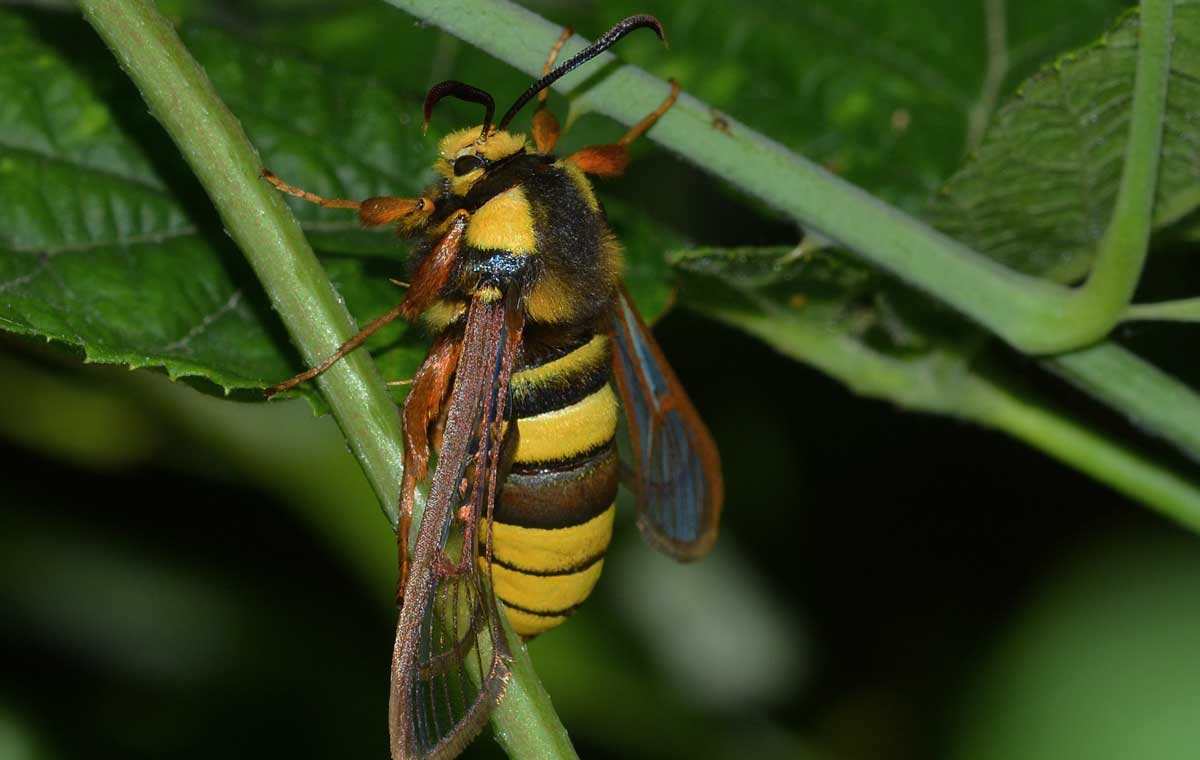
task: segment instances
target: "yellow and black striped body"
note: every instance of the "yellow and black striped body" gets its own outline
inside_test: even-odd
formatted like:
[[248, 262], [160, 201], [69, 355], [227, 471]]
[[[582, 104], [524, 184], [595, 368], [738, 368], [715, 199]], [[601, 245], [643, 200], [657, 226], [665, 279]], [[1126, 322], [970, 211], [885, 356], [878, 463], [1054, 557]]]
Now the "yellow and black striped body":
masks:
[[539, 355], [513, 373], [511, 414], [516, 423], [516, 449], [494, 513], [493, 578], [496, 593], [506, 605], [513, 628], [523, 636], [533, 636], [559, 624], [587, 597], [598, 580], [612, 532], [620, 467], [614, 440], [617, 423], [617, 399], [610, 383], [611, 359], [608, 335], [595, 334], [562, 355]]
[[[502, 290], [519, 289], [525, 317], [521, 348], [510, 384], [507, 443], [511, 462], [494, 512], [492, 570], [495, 593], [506, 604], [513, 629], [527, 638], [559, 624], [588, 596], [599, 576], [612, 531], [620, 466], [614, 441], [618, 412], [616, 395], [611, 384], [612, 356], [606, 324], [618, 292], [623, 255], [587, 179], [572, 163], [530, 151], [523, 137], [497, 131], [480, 146], [477, 129], [449, 135], [442, 141], [441, 183], [428, 191], [438, 209], [429, 222], [432, 236], [414, 251], [414, 268], [436, 243], [440, 225], [462, 209], [471, 214], [453, 269], [437, 303], [424, 314], [424, 321], [434, 332], [461, 329], [467, 302], [483, 282]], [[460, 176], [454, 172], [456, 160], [467, 154], [485, 161], [485, 165]]]

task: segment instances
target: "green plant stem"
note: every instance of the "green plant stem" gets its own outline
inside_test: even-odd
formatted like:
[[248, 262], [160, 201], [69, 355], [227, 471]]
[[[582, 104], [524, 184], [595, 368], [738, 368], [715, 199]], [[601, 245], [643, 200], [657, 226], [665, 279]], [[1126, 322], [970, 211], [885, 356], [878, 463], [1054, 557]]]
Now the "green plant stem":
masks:
[[1100, 244], [1092, 270], [1085, 284], [1072, 294], [1072, 318], [1058, 336], [1062, 340], [1061, 351], [1079, 348], [1101, 339], [1121, 320], [1138, 284], [1147, 254], [1152, 227], [1170, 70], [1171, 31], [1174, 0], [1142, 0], [1140, 12], [1138, 59], [1134, 85], [1132, 114], [1121, 179], [1109, 226]]
[[[335, 351], [355, 330], [354, 324], [281, 197], [259, 175], [262, 163], [238, 121], [219, 99], [202, 68], [192, 58], [172, 28], [148, 0], [80, 0], [84, 15], [101, 35], [187, 161], [217, 208], [224, 226], [246, 256], [306, 363], [312, 366]], [[395, 522], [401, 462], [400, 429], [398, 413], [367, 352], [355, 352], [326, 372], [316, 381], [386, 512]]]
[[981, 423], [1003, 431], [1048, 453], [1052, 456], [1141, 503], [1150, 506], [1192, 531], [1200, 532], [1200, 485], [1179, 475], [1132, 448], [1120, 445], [1104, 434], [1076, 421], [1045, 403], [979, 378], [972, 386], [972, 418]]
[[1200, 459], [1200, 431], [1189, 411], [1196, 395], [1187, 385], [1111, 342], [1106, 342], [1092, 347], [1046, 360], [1043, 365], [1064, 377], [1093, 396], [1120, 411], [1136, 426], [1179, 444], [1194, 459]]
[[889, 400], [909, 408], [960, 417], [994, 428], [1034, 446], [1191, 529], [1200, 532], [1200, 486], [1141, 454], [1070, 418], [1069, 414], [981, 374], [955, 355], [929, 354], [916, 359], [901, 359], [877, 353], [850, 336], [810, 323], [767, 301], [749, 295], [756, 309], [752, 310], [714, 306], [709, 302], [689, 303], [691, 307], [752, 334], [788, 356], [811, 365], [836, 378], [861, 395]]
[[[1017, 273], [943, 235], [723, 114], [728, 129], [713, 128], [711, 107], [685, 93], [647, 136], [785, 213], [801, 224], [850, 248], [869, 261], [946, 302], [1026, 353], [1061, 351], [1079, 341], [1078, 302], [1092, 309], [1075, 291]], [[391, 4], [440, 27], [533, 76], [540, 75], [544, 57], [561, 32], [561, 27], [506, 0], [385, 0]], [[1178, 406], [1146, 416], [1145, 404], [1129, 398], [1111, 377], [1093, 373], [1093, 366], [1072, 360], [1066, 376], [1142, 424], [1200, 459], [1200, 396], [1194, 393], [1179, 394], [1172, 383], [1163, 392], [1177, 398]], [[669, 85], [631, 65], [618, 66], [577, 99], [574, 107], [598, 111], [626, 124], [633, 124], [662, 101]], [[1140, 235], [1136, 219], [1113, 226], [1110, 260], [1094, 291], [1107, 310], [1112, 294], [1126, 287], [1142, 264], [1133, 245]], [[1154, 91], [1167, 69], [1166, 47], [1154, 41], [1139, 57], [1140, 93]], [[1168, 0], [1144, 0], [1150, 15], [1144, 33], [1159, 41], [1169, 38], [1171, 17]], [[1135, 109], [1143, 112], [1128, 153], [1140, 157], [1148, 148], [1156, 107], [1144, 97]], [[1130, 372], [1140, 367], [1148, 384], [1167, 380], [1165, 375], [1118, 346], [1105, 344], [1104, 353], [1111, 358], [1119, 354]], [[1128, 210], [1137, 208], [1150, 175], [1137, 171], [1122, 181]], [[588, 78], [577, 71], [561, 79], [554, 87], [569, 93]], [[586, 44], [578, 35], [567, 42], [562, 55], [568, 55]], [[1097, 337], [1093, 326], [1087, 330], [1088, 342]], [[1150, 59], [1150, 70], [1142, 74], [1142, 62]]]
[[[84, 15], [105, 41], [200, 180], [227, 229], [247, 257], [307, 365], [314, 365], [331, 354], [356, 331], [353, 322], [280, 195], [259, 177], [261, 162], [237, 120], [220, 100], [200, 65], [193, 59], [172, 28], [148, 0], [80, 0]], [[317, 384], [393, 526], [396, 522], [402, 455], [399, 414], [367, 352], [352, 353], [318, 378]], [[523, 647], [514, 647], [513, 674], [505, 704], [492, 714], [498, 736], [507, 737], [514, 757], [574, 757], [563, 729]], [[509, 640], [516, 640], [505, 621]]]
[[512, 651], [511, 678], [504, 697], [493, 714], [492, 723], [496, 740], [511, 758], [545, 760], [579, 760], [577, 755], [544, 687], [533, 668], [525, 643], [515, 636], [508, 623], [506, 615], [501, 615]]
[[1125, 311], [1123, 321], [1170, 321], [1193, 322], [1200, 321], [1200, 298], [1190, 298], [1161, 302], [1130, 305]]

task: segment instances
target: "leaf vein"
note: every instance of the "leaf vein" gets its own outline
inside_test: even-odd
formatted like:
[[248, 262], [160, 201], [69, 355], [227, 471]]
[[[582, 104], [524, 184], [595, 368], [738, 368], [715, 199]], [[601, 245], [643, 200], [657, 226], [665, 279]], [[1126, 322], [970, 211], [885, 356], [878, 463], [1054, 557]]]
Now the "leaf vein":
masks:
[[150, 243], [161, 243], [198, 234], [197, 227], [189, 225], [178, 229], [166, 232], [156, 232], [122, 237], [106, 240], [92, 241], [56, 246], [20, 246], [13, 244], [6, 246], [8, 251], [20, 254], [43, 255], [49, 259], [64, 253], [78, 253], [108, 247], [125, 247]]
[[64, 156], [47, 153], [28, 146], [20, 145], [0, 139], [0, 150], [7, 150], [17, 154], [22, 154], [53, 163], [64, 165], [70, 168], [85, 171], [115, 180], [137, 186], [163, 196], [165, 190], [162, 186], [153, 184], [144, 179], [122, 174], [111, 169], [85, 163], [81, 161]]
[[208, 329], [217, 321], [238, 306], [244, 292], [239, 288], [233, 292], [226, 302], [205, 317], [185, 335], [163, 347], [163, 353], [187, 350], [191, 341]]

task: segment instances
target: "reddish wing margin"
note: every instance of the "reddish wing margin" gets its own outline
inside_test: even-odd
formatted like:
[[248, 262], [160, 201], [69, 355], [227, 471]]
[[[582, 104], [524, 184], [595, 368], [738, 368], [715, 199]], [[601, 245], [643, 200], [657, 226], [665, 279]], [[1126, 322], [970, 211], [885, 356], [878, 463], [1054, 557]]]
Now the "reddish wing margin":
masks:
[[613, 343], [614, 375], [626, 414], [633, 457], [633, 485], [639, 509], [639, 528], [651, 545], [681, 561], [697, 559], [708, 551], [716, 540], [723, 497], [723, 483], [718, 452], [711, 436], [623, 287], [612, 315], [611, 332]]
[[[486, 289], [472, 299], [438, 459], [413, 554], [399, 618], [393, 660], [389, 719], [393, 760], [438, 760], [455, 757], [477, 735], [507, 687], [510, 656], [491, 585], [491, 516], [497, 492], [503, 421], [509, 381], [521, 338], [522, 317], [513, 297], [507, 299], [495, 289]], [[475, 530], [482, 525], [485, 529], [483, 562], [477, 561]]]

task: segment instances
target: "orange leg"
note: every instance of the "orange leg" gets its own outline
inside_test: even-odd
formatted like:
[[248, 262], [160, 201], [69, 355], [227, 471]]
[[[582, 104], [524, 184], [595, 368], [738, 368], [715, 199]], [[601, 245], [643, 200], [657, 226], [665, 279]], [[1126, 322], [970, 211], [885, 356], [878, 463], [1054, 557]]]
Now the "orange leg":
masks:
[[269, 398], [318, 376], [346, 355], [357, 348], [376, 331], [399, 317], [414, 320], [429, 307], [446, 282], [469, 215], [465, 210], [461, 210], [451, 217], [448, 230], [431, 253], [422, 262], [404, 299], [401, 303], [373, 321], [341, 345], [335, 353], [316, 366], [266, 390], [265, 395]]
[[263, 168], [260, 174], [278, 190], [323, 207], [352, 209], [358, 211], [360, 222], [365, 226], [378, 226], [392, 222], [403, 221], [407, 226], [420, 221], [432, 214], [434, 209], [433, 201], [428, 198], [409, 199], [384, 196], [368, 198], [363, 200], [337, 199], [325, 198], [283, 182], [270, 170]]
[[449, 332], [443, 332], [436, 339], [413, 380], [412, 387], [403, 407], [404, 463], [399, 510], [398, 532], [400, 576], [396, 600], [401, 601], [409, 570], [408, 541], [415, 501], [416, 486], [427, 475], [430, 456], [430, 428], [440, 417], [461, 352], [461, 340], [449, 337]]
[[567, 158], [585, 173], [600, 176], [618, 176], [623, 173], [629, 162], [629, 145], [654, 125], [657, 120], [675, 103], [681, 89], [679, 83], [671, 79], [671, 93], [658, 107], [635, 125], [621, 138], [615, 144], [586, 147], [576, 152]]
[[[415, 225], [427, 218], [434, 210], [433, 202], [426, 198], [408, 199], [388, 197], [373, 197], [362, 201], [325, 198], [283, 182], [270, 170], [263, 168], [260, 173], [268, 182], [281, 191], [323, 207], [355, 209], [359, 212], [360, 221], [366, 226], [376, 226], [393, 221], [400, 221], [404, 225]], [[342, 344], [334, 354], [316, 366], [266, 390], [265, 395], [269, 398], [320, 375], [347, 354], [359, 347], [369, 337], [381, 328], [399, 317], [411, 317], [413, 308], [409, 298], [399, 305], [371, 322], [355, 335]], [[453, 242], [456, 251], [457, 235], [447, 235]], [[407, 287], [407, 283], [393, 280], [397, 284]]]
[[436, 300], [447, 282], [470, 216], [466, 210], [460, 209], [448, 218], [446, 231], [434, 248], [419, 264], [406, 293], [406, 297], [400, 308], [407, 319], [414, 320], [427, 310]]
[[618, 141], [618, 145], [627, 146], [654, 125], [658, 119], [670, 109], [676, 101], [681, 90], [680, 84], [676, 80], [670, 79], [671, 90], [667, 98], [651, 113], [645, 117], [635, 125]]
[[268, 398], [293, 388], [300, 384], [316, 377], [327, 370], [343, 357], [358, 347], [374, 333], [387, 324], [404, 315], [404, 304], [402, 303], [371, 322], [354, 336], [342, 344], [334, 354], [323, 361], [317, 366], [299, 374], [284, 382], [266, 389], [264, 393]]
[[[544, 154], [551, 152], [555, 146], [560, 135], [560, 129], [557, 119], [547, 110], [546, 103], [549, 93], [548, 89], [543, 89], [538, 94], [538, 106], [533, 117], [533, 134], [537, 151]], [[568, 26], [564, 30], [552, 48], [543, 67], [543, 76], [549, 74], [563, 46], [573, 33], [573, 29]]]

